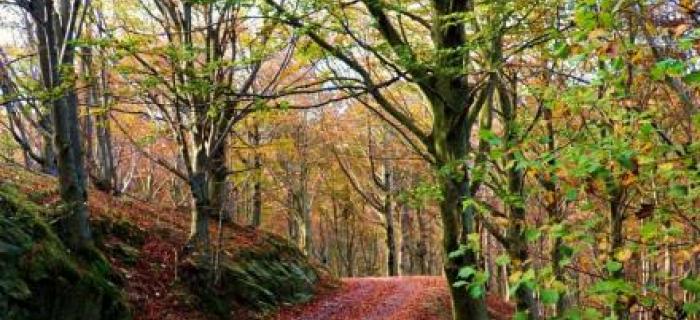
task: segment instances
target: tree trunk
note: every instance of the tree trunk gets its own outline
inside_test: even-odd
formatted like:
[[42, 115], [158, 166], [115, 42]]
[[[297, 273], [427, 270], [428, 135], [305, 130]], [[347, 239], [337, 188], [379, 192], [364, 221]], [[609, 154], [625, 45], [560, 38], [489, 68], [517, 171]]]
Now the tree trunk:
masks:
[[[110, 192], [118, 192], [116, 184], [116, 173], [112, 148], [111, 134], [109, 126], [109, 122], [108, 111], [109, 105], [107, 89], [108, 84], [107, 81], [106, 67], [103, 62], [100, 72], [100, 79], [92, 77], [88, 94], [88, 103], [87, 107], [89, 112], [86, 116], [86, 122], [93, 124], [92, 119], [94, 113], [94, 131], [91, 124], [90, 128], [86, 128], [86, 137], [90, 140], [86, 149], [90, 156], [88, 158], [89, 163], [94, 164], [97, 169], [97, 175], [95, 175], [93, 184], [101, 191]], [[92, 57], [93, 53], [89, 48], [85, 48], [83, 58], [85, 67], [84, 69], [87, 75], [94, 75], [94, 70]], [[92, 145], [92, 134], [93, 130], [95, 134], [96, 144]], [[99, 110], [91, 110], [89, 109], [99, 108]]]
[[384, 214], [386, 221], [386, 234], [387, 256], [387, 271], [389, 276], [398, 276], [399, 274], [396, 240], [396, 234], [395, 230], [393, 213], [394, 209], [393, 195], [388, 192], [385, 198], [384, 210]]
[[195, 250], [207, 254], [209, 250], [209, 231], [208, 220], [210, 215], [213, 215], [211, 204], [209, 200], [209, 191], [207, 177], [208, 172], [207, 153], [204, 143], [198, 131], [205, 129], [199, 125], [195, 125], [195, 131], [193, 135], [193, 146], [194, 150], [192, 167], [188, 179], [191, 195], [192, 208], [190, 226], [190, 234], [186, 246], [186, 250]]
[[[452, 299], [453, 315], [453, 320], [473, 320], [488, 319], [486, 307], [483, 297], [475, 298], [469, 295], [467, 291], [464, 287], [457, 288], [451, 285], [459, 280], [457, 276], [461, 267], [466, 266], [476, 266], [477, 260], [477, 253], [470, 249], [466, 249], [462, 256], [455, 258], [449, 258], [447, 254], [460, 250], [460, 245], [459, 238], [460, 230], [459, 217], [463, 212], [461, 203], [466, 191], [463, 181], [455, 180], [448, 177], [442, 177], [441, 182], [444, 198], [440, 203], [441, 214], [443, 225], [443, 251], [444, 269]], [[473, 229], [473, 217], [468, 217], [469, 220], [462, 222], [466, 224], [467, 229]]]
[[[81, 147], [80, 131], [78, 125], [78, 102], [73, 86], [69, 85], [66, 92], [50, 101], [54, 128], [53, 139], [54, 152], [56, 156], [58, 173], [59, 187], [62, 200], [66, 203], [68, 211], [64, 226], [66, 233], [66, 245], [73, 250], [79, 250], [91, 244], [91, 233], [88, 220], [86, 180]], [[48, 54], [49, 72], [43, 76], [48, 79], [47, 90], [54, 90], [64, 85], [59, 69], [61, 65], [72, 66], [74, 50], [71, 43], [66, 43], [62, 58], [59, 62], [58, 47], [62, 40], [57, 41], [54, 26], [58, 17], [53, 6], [53, 1], [46, 1], [43, 5], [45, 6], [46, 20], [43, 29], [47, 49], [44, 53]], [[65, 38], [70, 40], [72, 35]]]
[[197, 172], [192, 175], [189, 182], [190, 190], [192, 194], [192, 205], [191, 212], [190, 231], [187, 246], [187, 250], [200, 250], [206, 253], [209, 248], [209, 236], [208, 219], [211, 214], [211, 209], [208, 198], [205, 174], [202, 172]]
[[312, 215], [310, 204], [310, 200], [308, 199], [308, 195], [306, 191], [304, 191], [301, 204], [302, 208], [302, 212], [304, 235], [304, 251], [307, 256], [311, 257], [315, 255], [314, 249], [313, 232], [313, 226]]
[[401, 258], [401, 274], [405, 275], [408, 274], [413, 274], [415, 270], [413, 262], [415, 255], [412, 251], [412, 241], [411, 237], [412, 231], [412, 219], [410, 215], [410, 209], [408, 205], [404, 203], [401, 207], [401, 248], [400, 252]]
[[229, 220], [229, 214], [224, 214], [225, 209], [223, 205], [227, 196], [226, 192], [227, 176], [227, 170], [225, 154], [225, 143], [223, 143], [214, 150], [213, 150], [210, 156], [210, 168], [207, 174], [207, 197], [209, 202], [211, 214], [217, 217], [221, 214], [225, 221]]
[[[617, 261], [616, 254], [618, 250], [622, 248], [623, 244], [622, 230], [623, 224], [622, 199], [622, 192], [616, 187], [612, 187], [614, 191], [611, 194], [611, 198], [609, 202], [609, 215], [610, 227], [609, 240], [608, 258], [609, 260], [623, 264], [623, 261]], [[629, 311], [625, 302], [618, 299], [613, 306], [613, 312], [616, 318], [617, 319], [622, 320], [629, 319]], [[617, 280], [624, 280], [624, 267], [620, 267], [617, 271], [609, 272], [609, 278]], [[615, 182], [608, 182], [609, 186]]]
[[261, 184], [262, 176], [262, 165], [261, 156], [256, 152], [254, 156], [254, 166], [256, 171], [255, 178], [253, 194], [253, 226], [258, 227], [262, 224], [262, 188]]
[[[516, 196], [520, 200], [513, 204], [509, 205], [509, 225], [507, 229], [507, 250], [512, 261], [514, 269], [524, 272], [533, 267], [528, 254], [528, 245], [526, 237], [525, 227], [527, 223], [526, 219], [526, 214], [524, 205], [525, 201], [522, 188], [524, 184], [522, 170], [517, 170], [515, 165], [508, 170], [508, 176], [509, 184], [508, 188], [511, 196]], [[539, 314], [538, 305], [532, 289], [525, 285], [520, 285], [515, 293], [516, 301], [516, 310], [520, 312], [527, 312], [527, 319], [539, 319]], [[506, 157], [507, 161], [515, 161], [514, 156], [511, 154]]]
[[[43, 0], [35, 0], [33, 3], [31, 16], [38, 18], [43, 21], [35, 21], [37, 47], [41, 77], [44, 88], [48, 89], [52, 88], [52, 67], [49, 49], [49, 45], [47, 42], [49, 37], [54, 38], [54, 26], [44, 22], [47, 18], [45, 7], [49, 5]], [[43, 140], [42, 158], [45, 160], [41, 164], [42, 168], [42, 172], [49, 174], [56, 174], [57, 166], [53, 142], [53, 136], [48, 134], [42, 134]], [[53, 125], [51, 116], [46, 114], [41, 114], [39, 117], [39, 124], [46, 133], [53, 133]], [[55, 45], [55, 40], [51, 40], [52, 45]], [[53, 52], [57, 51], [54, 47]]]

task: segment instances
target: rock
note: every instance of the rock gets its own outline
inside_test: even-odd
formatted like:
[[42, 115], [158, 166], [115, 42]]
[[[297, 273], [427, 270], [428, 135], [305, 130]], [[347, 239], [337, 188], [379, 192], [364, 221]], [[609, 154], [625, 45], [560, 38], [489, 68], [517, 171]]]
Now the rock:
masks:
[[70, 254], [57, 235], [41, 217], [41, 208], [26, 200], [11, 188], [0, 184], [0, 255], [0, 318], [16, 320], [59, 320], [121, 320], [130, 318], [128, 307], [118, 288], [111, 280], [113, 275], [109, 264], [97, 249], [78, 257]]

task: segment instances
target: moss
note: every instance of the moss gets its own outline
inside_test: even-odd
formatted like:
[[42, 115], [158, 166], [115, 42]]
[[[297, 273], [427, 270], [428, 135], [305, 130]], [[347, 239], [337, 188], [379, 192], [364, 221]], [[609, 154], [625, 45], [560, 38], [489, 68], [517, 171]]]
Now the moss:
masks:
[[113, 320], [130, 318], [128, 309], [119, 289], [112, 281], [118, 278], [113, 274], [109, 263], [97, 249], [89, 248], [78, 254], [69, 252], [54, 231], [44, 220], [47, 213], [44, 208], [35, 204], [24, 197], [14, 188], [6, 184], [0, 184], [0, 271], [0, 314], [16, 320], [31, 319], [80, 319]]
[[106, 236], [110, 236], [115, 237], [125, 242], [129, 245], [135, 247], [139, 247], [144, 244], [147, 233], [145, 231], [129, 221], [125, 219], [114, 219], [107, 217], [98, 217], [91, 220], [91, 225], [93, 229], [93, 235], [98, 243], [104, 242]]
[[232, 312], [241, 306], [251, 309], [259, 314], [265, 314], [279, 306], [308, 301], [313, 295], [316, 284], [319, 279], [319, 271], [307, 261], [301, 252], [285, 241], [272, 236], [267, 235], [260, 243], [239, 251], [232, 255], [224, 255], [219, 270], [220, 274], [219, 285], [212, 285], [212, 280], [215, 273], [208, 260], [199, 256], [193, 256], [181, 263], [181, 274], [183, 280], [194, 294], [199, 297], [201, 306], [207, 311], [222, 318], [230, 318]]

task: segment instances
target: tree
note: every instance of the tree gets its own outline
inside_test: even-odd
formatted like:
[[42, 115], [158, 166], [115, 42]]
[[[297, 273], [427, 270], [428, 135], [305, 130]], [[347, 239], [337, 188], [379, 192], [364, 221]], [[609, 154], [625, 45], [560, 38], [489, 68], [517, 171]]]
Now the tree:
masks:
[[[238, 30], [251, 21], [247, 17], [249, 8], [245, 3], [209, 1], [203, 3], [157, 1], [153, 2], [154, 8], [144, 4], [139, 9], [156, 23], [152, 27], [164, 36], [153, 42], [148, 38], [121, 40], [114, 44], [122, 56], [129, 58], [122, 61], [127, 82], [140, 81], [146, 83], [137, 90], [147, 109], [155, 108], [156, 120], [167, 127], [179, 149], [179, 156], [184, 162], [184, 171], [169, 162], [152, 155], [147, 156], [187, 183], [192, 199], [191, 231], [187, 247], [206, 251], [209, 245], [208, 218], [221, 214], [227, 176], [233, 172], [226, 167], [226, 146], [232, 128], [244, 118], [264, 106], [264, 101], [270, 98], [282, 75], [281, 70], [289, 61], [282, 52], [294, 48], [293, 43], [273, 42], [274, 22], [251, 27], [246, 34], [240, 34]], [[261, 70], [264, 65], [276, 65], [277, 71], [269, 70], [263, 75]]]
[[[287, 24], [296, 28], [334, 59], [343, 64], [357, 76], [352, 80], [363, 86], [388, 122], [400, 128], [401, 135], [432, 163], [438, 176], [442, 197], [440, 204], [443, 227], [443, 247], [445, 258], [445, 273], [449, 283], [458, 282], [460, 270], [465, 267], [478, 269], [476, 248], [469, 245], [468, 237], [476, 232], [474, 208], [461, 204], [472, 197], [470, 172], [467, 159], [478, 151], [471, 147], [470, 138], [487, 98], [495, 88], [486, 84], [491, 77], [476, 77], [481, 67], [488, 71], [488, 66], [480, 62], [472, 44], [479, 43], [487, 52], [491, 42], [487, 39], [503, 37], [511, 17], [520, 13], [500, 2], [480, 5], [480, 11], [489, 13], [487, 21], [480, 21], [474, 14], [475, 3], [467, 1], [434, 1], [422, 3], [392, 5], [382, 1], [370, 0], [347, 4], [309, 4], [296, 9], [291, 5], [270, 0], [266, 1]], [[432, 124], [427, 132], [423, 127], [423, 122], [418, 118], [397, 108], [378, 87], [378, 75], [394, 75], [414, 85], [425, 98], [432, 115]], [[469, 294], [464, 287], [451, 287], [455, 319], [481, 319], [487, 317], [483, 296], [482, 283], [473, 282], [469, 287], [473, 294]], [[350, 16], [358, 20], [354, 10], [368, 14], [372, 20], [362, 22], [362, 27], [371, 26], [368, 32], [372, 40], [379, 39], [375, 42], [367, 42], [365, 35], [348, 22]], [[382, 72], [371, 71], [376, 65], [368, 65], [359, 61], [374, 59], [385, 68]], [[315, 20], [304, 12], [304, 8], [321, 11], [314, 16], [325, 20]], [[356, 53], [344, 48], [346, 44], [353, 44], [363, 57], [355, 57]], [[523, 22], [530, 16], [526, 10], [521, 16]], [[322, 29], [330, 23], [336, 23], [336, 28]], [[534, 44], [525, 42], [520, 46], [525, 48]], [[335, 33], [327, 30], [341, 30]]]
[[50, 107], [53, 127], [53, 146], [56, 159], [61, 198], [66, 205], [67, 215], [63, 223], [66, 235], [66, 244], [76, 251], [87, 246], [91, 243], [91, 233], [88, 220], [86, 178], [83, 162], [78, 116], [78, 100], [73, 84], [75, 47], [73, 41], [79, 37], [83, 22], [83, 9], [81, 1], [60, 1], [57, 7], [52, 0], [30, 0], [16, 3], [24, 8], [33, 19], [40, 44], [38, 53], [41, 64], [41, 72], [47, 103]]
[[[363, 197], [367, 203], [380, 213], [384, 221], [384, 225], [386, 234], [387, 258], [387, 270], [389, 276], [399, 276], [399, 264], [400, 260], [396, 236], [396, 224], [395, 220], [396, 212], [396, 200], [397, 194], [395, 173], [394, 166], [391, 162], [389, 151], [392, 138], [390, 132], [385, 132], [384, 135], [382, 148], [384, 152], [382, 163], [382, 174], [377, 174], [375, 160], [376, 156], [373, 149], [376, 148], [372, 140], [372, 134], [371, 126], [368, 126], [367, 134], [368, 142], [368, 155], [370, 166], [370, 174], [373, 187], [366, 188], [362, 186], [349, 167], [338, 155], [338, 151], [334, 150], [338, 162], [341, 169], [351, 183], [355, 191]], [[369, 190], [379, 190], [374, 193]]]

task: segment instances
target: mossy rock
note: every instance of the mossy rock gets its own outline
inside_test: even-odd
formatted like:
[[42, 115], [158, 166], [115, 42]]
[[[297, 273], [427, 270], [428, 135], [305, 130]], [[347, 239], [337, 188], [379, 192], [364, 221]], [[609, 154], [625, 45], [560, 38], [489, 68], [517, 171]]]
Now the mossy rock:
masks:
[[0, 271], [0, 318], [18, 320], [30, 319], [43, 320], [76, 320], [80, 319], [109, 320], [130, 319], [126, 302], [114, 282], [117, 278], [112, 272], [109, 264], [97, 249], [84, 250], [80, 258], [70, 253], [53, 230], [42, 218], [42, 208], [23, 197], [13, 188], [7, 185], [0, 185]]
[[108, 217], [99, 217], [91, 220], [93, 235], [98, 243], [103, 242], [104, 237], [108, 235], [119, 239], [134, 247], [141, 247], [145, 242], [147, 232], [131, 222], [124, 219], [116, 219]]
[[192, 293], [199, 297], [200, 303], [205, 310], [224, 319], [230, 318], [232, 312], [242, 305], [260, 314], [264, 314], [280, 306], [308, 301], [313, 295], [316, 285], [319, 280], [319, 270], [312, 266], [299, 250], [279, 239], [270, 237], [265, 239], [261, 246], [265, 246], [267, 250], [258, 250], [254, 248], [243, 250], [232, 256], [224, 255], [219, 267], [219, 280], [217, 284], [213, 284], [216, 272], [208, 259], [196, 255], [188, 258], [180, 265], [181, 277]]

